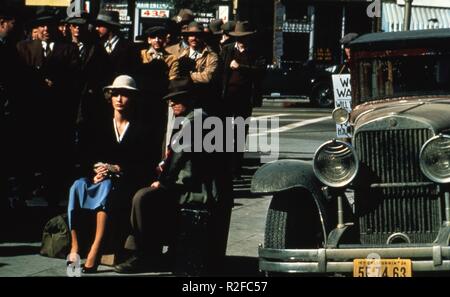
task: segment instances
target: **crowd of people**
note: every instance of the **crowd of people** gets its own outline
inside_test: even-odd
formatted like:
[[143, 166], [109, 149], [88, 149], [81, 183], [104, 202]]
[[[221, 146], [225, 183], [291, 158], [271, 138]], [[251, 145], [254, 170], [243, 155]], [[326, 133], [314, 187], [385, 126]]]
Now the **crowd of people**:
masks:
[[[86, 250], [87, 258], [83, 272], [96, 272], [107, 230], [114, 230], [115, 251], [123, 251], [123, 263], [115, 267], [117, 272], [128, 273], [152, 264], [161, 252], [162, 245], [173, 244], [173, 239], [167, 239], [167, 230], [175, 228], [180, 205], [190, 204], [206, 208], [212, 212], [210, 242], [218, 245], [226, 239], [232, 203], [232, 178], [241, 175], [243, 152], [215, 154], [179, 152], [170, 149], [177, 131], [190, 128], [185, 122], [179, 127], [173, 127], [175, 119], [182, 116], [191, 121], [197, 109], [201, 109], [201, 117], [214, 116], [221, 118], [251, 116], [253, 106], [261, 99], [260, 86], [266, 64], [254, 45], [255, 31], [247, 21], [223, 23], [220, 19], [212, 21], [207, 28], [194, 21], [194, 14], [188, 9], [182, 9], [170, 24], [148, 28], [143, 35], [144, 43], [139, 46], [121, 37], [118, 12], [102, 10], [95, 19], [86, 13], [59, 20], [54, 13], [43, 10], [27, 27], [27, 38], [17, 42], [9, 38], [15, 29], [16, 16], [12, 11], [0, 10], [0, 125], [7, 128], [4, 134], [3, 172], [0, 178], [2, 199], [7, 196], [11, 177], [19, 184], [20, 194], [24, 200], [41, 194], [52, 207], [69, 196], [68, 213], [72, 237], [72, 254], [80, 253], [79, 237], [84, 231], [80, 222], [83, 210], [95, 214], [95, 235]], [[213, 249], [224, 256], [224, 246]]]

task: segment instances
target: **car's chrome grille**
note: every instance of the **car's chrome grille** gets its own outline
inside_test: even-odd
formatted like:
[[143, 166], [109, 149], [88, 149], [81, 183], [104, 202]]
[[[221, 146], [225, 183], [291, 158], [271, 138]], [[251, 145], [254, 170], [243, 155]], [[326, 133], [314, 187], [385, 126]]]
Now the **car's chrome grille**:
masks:
[[437, 194], [436, 186], [432, 184], [427, 185], [428, 180], [422, 173], [419, 166], [419, 154], [422, 146], [433, 134], [432, 130], [424, 129], [403, 130], [365, 131], [356, 134], [354, 143], [360, 162], [360, 179], [356, 183], [355, 199], [357, 214], [359, 218], [361, 241], [368, 244], [385, 243], [390, 234], [402, 232], [408, 235], [412, 242], [432, 242], [435, 238], [441, 223], [440, 204]]
[[[367, 244], [372, 244], [385, 243], [390, 235], [394, 233], [401, 232], [405, 234], [410, 238], [412, 243], [427, 243], [431, 242], [436, 238], [441, 222], [440, 205], [440, 201], [437, 196], [431, 197], [404, 197], [400, 198], [392, 197], [384, 197], [384, 199], [378, 200], [379, 203], [360, 211], [359, 223], [360, 227], [361, 242]], [[356, 199], [366, 199], [371, 197], [356, 197]]]

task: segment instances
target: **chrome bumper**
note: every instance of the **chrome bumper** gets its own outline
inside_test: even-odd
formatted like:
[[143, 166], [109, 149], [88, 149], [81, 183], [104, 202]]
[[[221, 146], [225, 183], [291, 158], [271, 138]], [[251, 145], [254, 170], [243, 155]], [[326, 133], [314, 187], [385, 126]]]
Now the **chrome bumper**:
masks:
[[450, 247], [444, 246], [380, 248], [347, 248], [331, 249], [327, 248], [319, 249], [270, 249], [259, 246], [259, 268], [261, 271], [274, 272], [297, 273], [353, 273], [353, 259], [365, 259], [370, 253], [375, 253], [379, 255], [381, 259], [394, 259], [399, 258], [412, 260], [412, 272], [419, 271], [427, 272], [436, 271], [450, 271]]

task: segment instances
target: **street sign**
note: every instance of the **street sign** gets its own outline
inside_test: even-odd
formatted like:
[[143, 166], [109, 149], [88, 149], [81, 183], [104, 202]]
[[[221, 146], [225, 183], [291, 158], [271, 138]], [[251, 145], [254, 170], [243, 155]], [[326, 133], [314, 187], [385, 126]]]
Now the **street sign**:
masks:
[[[342, 74], [340, 75], [332, 75], [333, 89], [335, 101], [335, 108], [342, 108], [346, 110], [350, 113], [351, 111], [351, 89], [350, 74]], [[336, 124], [337, 138], [347, 138], [351, 137], [351, 132], [349, 122], [342, 124]]]
[[169, 10], [148, 9], [147, 9], [143, 9], [142, 11], [141, 9], [141, 17], [144, 18], [168, 18], [169, 16]]

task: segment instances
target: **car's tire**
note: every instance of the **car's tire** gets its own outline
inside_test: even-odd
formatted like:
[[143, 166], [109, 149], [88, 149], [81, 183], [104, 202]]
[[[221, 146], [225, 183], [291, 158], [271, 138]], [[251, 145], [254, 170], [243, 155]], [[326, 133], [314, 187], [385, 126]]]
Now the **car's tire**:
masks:
[[311, 97], [311, 103], [315, 106], [322, 108], [333, 108], [334, 106], [334, 98], [332, 86], [330, 83], [324, 82], [319, 82], [312, 88]]
[[287, 192], [278, 193], [274, 195], [268, 210], [266, 221], [265, 236], [264, 244], [265, 248], [283, 249], [298, 248], [317, 248], [322, 245], [323, 239], [320, 219], [315, 202], [308, 192], [303, 190], [292, 190]]

